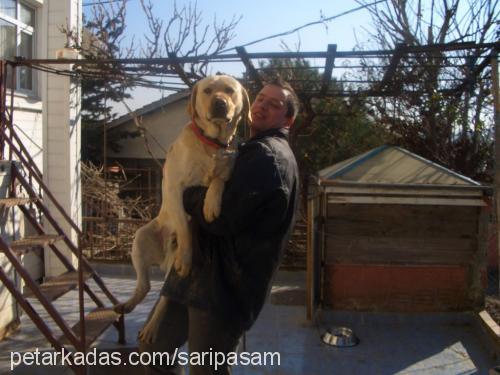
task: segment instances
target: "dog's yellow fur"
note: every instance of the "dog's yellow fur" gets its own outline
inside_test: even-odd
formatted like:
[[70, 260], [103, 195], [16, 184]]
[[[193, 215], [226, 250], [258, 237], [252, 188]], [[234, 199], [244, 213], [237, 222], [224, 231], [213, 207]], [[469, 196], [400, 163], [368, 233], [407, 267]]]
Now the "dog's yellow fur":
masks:
[[[217, 149], [201, 142], [188, 123], [167, 153], [163, 170], [162, 193], [162, 204], [158, 216], [136, 232], [132, 250], [132, 260], [137, 276], [137, 285], [133, 296], [127, 302], [115, 305], [115, 312], [127, 313], [133, 310], [137, 304], [141, 302], [150, 288], [148, 270], [154, 264], [158, 264], [167, 275], [173, 264], [179, 276], [186, 276], [191, 270], [192, 250], [189, 216], [184, 212], [182, 195], [185, 189], [190, 186], [203, 185], [208, 187], [203, 208], [204, 218], [211, 223], [220, 213], [221, 199], [225, 183], [231, 172], [235, 154], [222, 149]], [[242, 119], [250, 120], [250, 106], [248, 96], [244, 88], [234, 78], [223, 75], [205, 77], [196, 84], [192, 91], [188, 109], [190, 116], [207, 137], [216, 139], [223, 144], [230, 144], [235, 134], [237, 125]], [[139, 335], [140, 339], [146, 342], [154, 341], [158, 323], [167, 305], [166, 297], [161, 296], [152, 316]], [[224, 111], [216, 109], [217, 105], [222, 106]]]

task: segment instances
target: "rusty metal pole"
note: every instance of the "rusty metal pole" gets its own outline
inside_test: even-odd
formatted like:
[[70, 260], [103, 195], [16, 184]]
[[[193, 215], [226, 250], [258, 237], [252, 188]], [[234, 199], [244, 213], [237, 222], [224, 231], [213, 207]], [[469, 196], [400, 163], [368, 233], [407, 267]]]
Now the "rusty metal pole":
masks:
[[[83, 261], [84, 261], [83, 257], [82, 240], [83, 234], [80, 228], [76, 232], [77, 237], [78, 275], [78, 289], [79, 307], [80, 329], [80, 334], [81, 348], [80, 350], [84, 353], [86, 353], [87, 346], [86, 337], [85, 311], [84, 290], [84, 282], [83, 270], [84, 266]], [[80, 373], [85, 374], [86, 372], [86, 366], [83, 366]]]
[[[492, 88], [494, 103], [494, 116], [495, 134], [494, 145], [495, 149], [494, 172], [494, 193], [496, 216], [496, 228], [497, 234], [500, 234], [500, 112], [499, 91], [498, 62], [498, 57], [496, 53], [491, 57], [492, 81]], [[500, 235], [497, 235], [497, 251], [500, 261]]]
[[82, 251], [81, 234], [77, 233], [78, 238], [77, 242], [78, 248], [78, 288], [79, 306], [80, 328], [81, 351], [85, 354], [87, 346], [86, 339], [85, 314], [84, 303], [84, 283], [83, 272]]
[[[101, 215], [104, 215], [104, 220], [103, 224], [104, 228], [104, 234], [108, 229], [108, 206], [109, 208], [107, 197], [108, 188], [107, 185], [107, 94], [108, 94], [106, 86], [104, 89], [104, 99], [103, 104], [104, 108], [103, 127], [103, 164], [104, 194], [104, 198], [101, 205]], [[102, 246], [103, 251], [106, 247], [106, 239], [104, 238], [104, 242]], [[104, 252], [104, 256], [106, 257], [106, 252]]]
[[[5, 66], [5, 61], [0, 59], [0, 125], [2, 132], [5, 128], [6, 124], [5, 125], [6, 117], [6, 87], [7, 81], [6, 83]], [[2, 137], [0, 144], [0, 160], [4, 160], [4, 148], [5, 142]]]
[[[10, 102], [9, 125], [9, 138], [12, 142], [13, 137], [13, 133], [14, 125], [13, 121], [14, 111], [14, 96], [16, 85], [16, 65], [12, 63], [11, 66], [11, 83]], [[9, 160], [13, 160], [13, 152], [11, 147], [9, 147]], [[7, 66], [9, 65], [8, 63]]]

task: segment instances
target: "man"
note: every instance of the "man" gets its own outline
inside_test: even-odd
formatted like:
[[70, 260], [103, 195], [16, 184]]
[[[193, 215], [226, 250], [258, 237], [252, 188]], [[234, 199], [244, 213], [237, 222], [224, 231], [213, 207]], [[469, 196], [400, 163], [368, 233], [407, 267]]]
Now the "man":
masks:
[[[260, 91], [251, 107], [252, 121], [250, 125], [251, 139], [240, 145], [233, 172], [226, 184], [223, 196], [220, 216], [209, 224], [203, 218], [203, 203], [206, 191], [206, 187], [191, 187], [184, 192], [184, 205], [186, 212], [192, 216], [193, 244], [193, 264], [191, 272], [186, 278], [180, 278], [173, 269], [169, 274], [161, 293], [168, 297], [168, 308], [160, 326], [156, 342], [150, 345], [140, 343], [140, 351], [157, 351], [173, 353], [188, 340], [190, 354], [199, 353], [200, 358], [204, 352], [234, 352], [242, 334], [252, 326], [262, 308], [273, 277], [293, 226], [298, 194], [298, 171], [296, 162], [287, 140], [289, 128], [295, 119], [298, 109], [298, 100], [290, 85], [278, 79], [269, 83]], [[190, 375], [209, 374], [230, 374], [229, 365], [222, 365], [216, 369], [206, 356], [204, 363], [190, 367]], [[179, 367], [148, 366], [149, 373], [178, 374]]]

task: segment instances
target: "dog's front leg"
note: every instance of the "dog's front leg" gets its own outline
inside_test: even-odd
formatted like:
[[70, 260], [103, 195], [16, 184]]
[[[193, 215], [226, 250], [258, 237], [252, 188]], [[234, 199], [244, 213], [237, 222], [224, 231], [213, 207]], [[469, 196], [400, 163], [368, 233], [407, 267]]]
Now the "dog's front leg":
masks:
[[177, 247], [175, 252], [174, 267], [181, 278], [187, 276], [191, 269], [192, 257], [192, 244], [189, 217], [185, 211], [183, 206], [182, 195], [183, 190], [180, 189], [176, 186], [168, 191], [166, 198], [167, 209], [169, 213], [169, 218], [176, 236], [177, 243]]
[[219, 150], [214, 156], [212, 160], [213, 164], [208, 177], [209, 183], [207, 192], [205, 197], [203, 209], [204, 217], [207, 222], [212, 222], [220, 215], [222, 196], [225, 183], [229, 178], [233, 168], [236, 156], [235, 152], [223, 150]]
[[220, 215], [221, 207], [222, 194], [224, 189], [225, 181], [219, 178], [213, 178], [208, 188], [205, 198], [203, 208], [204, 217], [207, 222], [212, 222]]
[[192, 246], [190, 224], [187, 215], [184, 214], [183, 221], [181, 225], [177, 226], [177, 248], [175, 254], [174, 266], [178, 274], [182, 277], [186, 277], [189, 273], [191, 269], [192, 261]]

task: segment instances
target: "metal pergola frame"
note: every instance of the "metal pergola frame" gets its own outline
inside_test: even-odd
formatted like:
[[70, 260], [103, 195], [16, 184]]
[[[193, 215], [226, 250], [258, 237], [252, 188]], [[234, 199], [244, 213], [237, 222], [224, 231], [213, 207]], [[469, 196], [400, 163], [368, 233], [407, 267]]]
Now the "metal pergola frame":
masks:
[[[441, 59], [444, 63], [436, 66], [450, 69], [468, 65], [470, 70], [466, 77], [437, 80], [455, 82], [454, 86], [440, 91], [444, 95], [455, 95], [462, 92], [496, 58], [500, 49], [500, 42], [492, 43], [482, 43], [466, 42], [417, 46], [408, 46], [400, 44], [391, 50], [338, 51], [336, 44], [328, 44], [326, 51], [306, 52], [247, 52], [244, 47], [235, 47], [236, 53], [215, 55], [204, 55], [184, 57], [171, 56], [164, 58], [85, 59], [28, 59], [18, 58], [8, 63], [14, 66], [25, 66], [52, 73], [78, 77], [95, 78], [99, 72], [106, 72], [111, 82], [115, 79], [123, 79], [123, 73], [136, 74], [143, 76], [159, 76], [172, 79], [179, 78], [182, 82], [170, 82], [171, 86], [166, 86], [160, 83], [143, 79], [137, 80], [133, 85], [180, 91], [192, 86], [197, 78], [183, 68], [186, 64], [227, 62], [243, 64], [246, 70], [246, 78], [245, 83], [250, 91], [257, 91], [265, 80], [265, 70], [255, 66], [255, 60], [286, 59], [320, 59], [324, 61], [323, 65], [306, 67], [304, 69], [321, 71], [321, 81], [311, 90], [298, 90], [298, 96], [315, 97], [349, 97], [354, 96], [379, 97], [396, 96], [406, 90], [392, 85], [395, 73], [404, 63], [406, 59], [415, 58], [424, 54], [437, 54], [432, 58]], [[388, 63], [374, 67], [385, 69], [383, 75], [379, 80], [345, 79], [335, 79], [336, 85], [340, 90], [332, 86], [332, 73], [337, 69], [348, 70], [359, 69], [363, 66], [349, 63], [353, 60], [373, 61], [375, 59], [385, 59]], [[299, 80], [288, 80], [294, 87], [300, 85]], [[464, 63], [450, 63], [454, 59], [463, 59]], [[68, 65], [72, 68], [54, 68], [54, 66]], [[83, 66], [91, 68], [93, 72], [81, 70]], [[292, 69], [289, 67], [271, 68], [277, 70]], [[472, 66], [470, 62], [470, 57], [477, 57]], [[465, 54], [470, 51], [475, 51], [475, 56]], [[335, 64], [339, 61], [345, 61], [342, 65]], [[349, 91], [343, 88], [350, 85]]]
[[[136, 77], [127, 82], [132, 86], [141, 86], [174, 91], [181, 91], [192, 87], [198, 77], [183, 68], [189, 64], [227, 62], [243, 64], [246, 74], [242, 82], [251, 93], [256, 93], [262, 86], [265, 81], [265, 69], [255, 65], [255, 61], [270, 60], [297, 59], [305, 61], [322, 59], [322, 65], [314, 66], [305, 64], [300, 68], [318, 71], [320, 79], [315, 82], [313, 89], [301, 90], [301, 82], [288, 79], [301, 99], [333, 97], [396, 97], [402, 94], [420, 92], [405, 88], [405, 82], [394, 82], [395, 75], [408, 59], [413, 59], [412, 64], [419, 64], [414, 60], [424, 57], [429, 61], [436, 60], [435, 68], [458, 69], [467, 66], [466, 73], [450, 78], [438, 77], [438, 81], [446, 82], [445, 87], [438, 92], [444, 96], [453, 96], [459, 99], [461, 95], [477, 81], [483, 71], [490, 66], [493, 91], [495, 138], [495, 164], [494, 189], [496, 193], [496, 215], [500, 218], [500, 110], [498, 90], [498, 53], [500, 49], [500, 41], [489, 43], [466, 42], [412, 46], [400, 44], [389, 50], [337, 51], [337, 44], [329, 44], [325, 51], [307, 52], [249, 52], [243, 47], [235, 47], [235, 53], [181, 57], [173, 55], [163, 58], [86, 59], [31, 59], [17, 58], [7, 62], [15, 70], [19, 65], [51, 73], [65, 75], [77, 78], [102, 78], [104, 73], [110, 83], [123, 81], [127, 74]], [[377, 80], [365, 79], [337, 79], [332, 77], [335, 69], [349, 70], [360, 69], [367, 66], [381, 69]], [[161, 78], [177, 79], [165, 86]], [[296, 67], [273, 67], [274, 70], [298, 69]], [[153, 76], [161, 77], [155, 81], [142, 78]]]
[[[323, 59], [323, 64], [319, 66], [304, 66], [304, 69], [316, 69], [321, 78], [312, 89], [296, 92], [301, 97], [313, 98], [336, 97], [379, 97], [396, 96], [404, 92], [405, 88], [397, 85], [394, 81], [395, 74], [407, 59], [417, 58], [423, 54], [430, 58], [435, 58], [443, 63], [436, 66], [454, 69], [469, 64], [468, 74], [464, 77], [448, 80], [447, 88], [442, 90], [441, 94], [459, 96], [471, 84], [475, 82], [480, 75], [489, 65], [492, 69], [491, 78], [493, 85], [495, 124], [495, 185], [497, 218], [500, 217], [500, 136], [498, 82], [498, 54], [500, 42], [478, 44], [473, 42], [417, 46], [398, 45], [392, 50], [348, 51], [338, 51], [335, 44], [328, 45], [326, 51], [314, 52], [247, 52], [244, 47], [236, 47], [236, 53], [229, 54], [158, 58], [149, 59], [139, 58], [115, 59], [30, 59], [16, 58], [10, 61], [2, 61], [2, 65], [9, 65], [12, 69], [11, 87], [15, 87], [15, 70], [19, 67], [27, 67], [53, 74], [57, 74], [77, 78], [102, 78], [103, 72], [110, 82], [117, 82], [125, 77], [123, 72], [137, 75], [138, 80], [132, 84], [166, 90], [180, 91], [193, 86], [197, 77], [183, 69], [186, 64], [229, 62], [242, 63], [246, 70], [245, 84], [252, 93], [260, 88], [265, 80], [263, 68], [255, 66], [255, 60], [286, 59]], [[348, 62], [353, 59], [359, 61], [373, 61], [378, 58], [383, 64], [375, 67], [383, 69], [382, 77], [377, 80], [344, 80], [331, 78], [335, 69], [347, 70], [361, 68], [362, 63], [354, 64]], [[3, 128], [8, 125], [7, 115], [12, 122], [14, 90], [10, 90], [10, 103], [7, 99], [7, 85], [6, 74], [3, 74], [0, 84], [0, 124]], [[182, 81], [171, 82], [172, 86], [165, 86], [157, 81], [147, 81], [144, 76], [166, 77]], [[83, 282], [82, 267], [79, 266], [79, 298], [83, 307], [82, 286]], [[3, 150], [6, 139], [1, 139], [0, 150], [3, 158]], [[82, 264], [81, 248], [78, 254], [79, 264]], [[301, 83], [288, 80], [295, 87]], [[346, 61], [342, 64], [336, 64], [342, 60]], [[471, 57], [475, 58], [470, 65]], [[350, 86], [349, 90], [343, 89]]]

